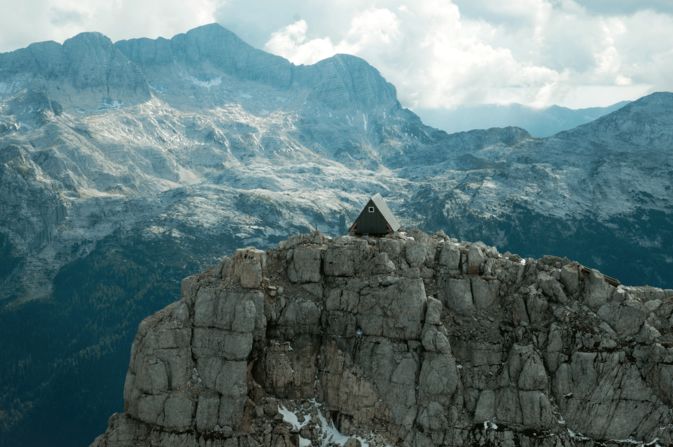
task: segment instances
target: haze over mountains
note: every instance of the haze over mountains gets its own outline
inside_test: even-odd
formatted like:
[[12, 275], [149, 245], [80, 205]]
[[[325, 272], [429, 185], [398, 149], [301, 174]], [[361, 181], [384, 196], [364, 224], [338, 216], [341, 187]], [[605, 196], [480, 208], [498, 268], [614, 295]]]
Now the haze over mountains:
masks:
[[[397, 101], [395, 88], [362, 59], [342, 54], [309, 66], [300, 66], [251, 47], [219, 25], [208, 25], [168, 39], [136, 39], [114, 43], [98, 33], [83, 33], [63, 43], [43, 42], [0, 56], [0, 344], [7, 347], [0, 370], [0, 445], [69, 445], [87, 442], [104, 427], [107, 416], [121, 405], [119, 397], [131, 339], [140, 319], [176, 298], [179, 279], [210, 264], [235, 247], [253, 244], [262, 247], [313, 227], [330, 234], [342, 233], [368, 195], [381, 191], [404, 224], [447, 233], [468, 240], [479, 240], [526, 255], [556, 254], [572, 257], [626, 282], [673, 286], [673, 153], [673, 93], [658, 93], [645, 97], [599, 119], [548, 138], [535, 138], [521, 128], [490, 129], [451, 134], [429, 127]], [[40, 420], [49, 439], [31, 428]]]
[[483, 128], [514, 126], [524, 128], [532, 135], [538, 137], [545, 137], [553, 135], [561, 131], [568, 130], [596, 119], [614, 111], [626, 105], [629, 101], [623, 101], [606, 107], [596, 107], [580, 109], [573, 109], [556, 105], [542, 108], [534, 108], [519, 104], [500, 105], [496, 104], [489, 104], [469, 106], [459, 106], [452, 109], [414, 109], [426, 124], [446, 131], [450, 133]]

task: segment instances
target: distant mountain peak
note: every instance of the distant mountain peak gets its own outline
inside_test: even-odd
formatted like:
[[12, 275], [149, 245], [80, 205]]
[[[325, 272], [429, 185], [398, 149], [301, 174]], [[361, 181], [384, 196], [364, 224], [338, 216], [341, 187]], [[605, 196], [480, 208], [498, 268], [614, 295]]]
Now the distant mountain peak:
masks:
[[311, 78], [309, 82], [316, 84], [315, 94], [320, 100], [338, 108], [342, 107], [345, 101], [358, 106], [367, 108], [383, 106], [388, 107], [399, 107], [396, 90], [394, 86], [385, 80], [378, 70], [362, 58], [346, 54], [336, 54], [313, 65], [300, 68]]
[[629, 101], [624, 101], [605, 107], [597, 107], [578, 109], [572, 109], [557, 105], [539, 109], [516, 103], [506, 105], [502, 104], [488, 104], [459, 106], [452, 109], [437, 108], [433, 109], [426, 109], [420, 108], [415, 110], [427, 124], [444, 130], [450, 133], [475, 129], [512, 126], [524, 128], [535, 137], [547, 137], [592, 121], [600, 117], [608, 114], [626, 105]]
[[648, 95], [641, 97], [633, 103], [645, 102], [658, 101], [673, 101], [673, 92], [660, 91], [658, 92], [654, 92]]
[[[18, 82], [11, 83], [17, 90], [3, 93], [10, 96], [27, 87], [44, 91], [67, 109], [71, 106], [87, 109], [105, 107], [109, 104], [130, 105], [145, 101], [151, 97], [149, 85], [156, 85], [155, 93], [160, 95], [171, 90], [184, 101], [195, 102], [202, 105], [220, 103], [231, 95], [231, 82], [222, 84], [222, 79], [229, 77], [234, 82], [258, 82], [261, 89], [270, 87], [282, 90], [296, 90], [296, 97], [308, 97], [335, 108], [354, 107], [360, 111], [385, 110], [399, 107], [395, 88], [385, 80], [378, 70], [359, 57], [345, 54], [338, 54], [311, 65], [295, 65], [281, 57], [251, 46], [219, 23], [210, 23], [176, 35], [169, 39], [161, 38], [154, 39], [142, 38], [123, 40], [114, 43], [106, 36], [97, 32], [85, 32], [68, 39], [62, 44], [47, 42], [0, 56], [0, 71], [17, 77]], [[95, 95], [83, 97], [61, 90], [62, 85], [70, 85], [76, 90], [87, 89]]]
[[361, 57], [350, 54], [344, 53], [338, 53], [334, 55], [316, 63], [317, 64], [328, 62], [337, 62], [342, 63], [347, 65], [360, 66], [364, 66], [374, 68], [374, 67]]
[[217, 23], [212, 23], [194, 28], [184, 33], [176, 35], [170, 41], [178, 41], [185, 39], [193, 42], [195, 41], [209, 46], [228, 47], [236, 47], [250, 51], [261, 51], [253, 47], [243, 40], [236, 34], [228, 29]]
[[227, 28], [216, 22], [205, 24], [188, 30], [185, 34], [207, 34], [218, 33], [223, 35], [225, 34], [233, 36], [242, 41], [236, 34]]
[[107, 47], [112, 47], [113, 43], [110, 38], [103, 34], [99, 32], [82, 32], [68, 39], [63, 42], [63, 47], [68, 46], [76, 44], [97, 45]]
[[[638, 99], [628, 104], [628, 105], [613, 113], [619, 113], [623, 114], [630, 113], [648, 113], [655, 114], [660, 118], [669, 118], [673, 112], [673, 93], [669, 92], [655, 92]], [[659, 116], [661, 112], [665, 112], [667, 111], [671, 112], [665, 116]]]
[[559, 134], [560, 138], [578, 138], [588, 141], [611, 141], [607, 147], [613, 150], [649, 150], [654, 147], [673, 147], [673, 93], [667, 92], [655, 92], [632, 102], [613, 112], [586, 124]]

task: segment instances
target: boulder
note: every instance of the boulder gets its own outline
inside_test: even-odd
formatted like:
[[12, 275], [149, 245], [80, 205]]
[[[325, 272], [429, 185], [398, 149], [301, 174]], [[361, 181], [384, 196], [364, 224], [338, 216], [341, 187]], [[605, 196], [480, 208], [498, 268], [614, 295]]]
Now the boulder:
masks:
[[590, 270], [585, 278], [584, 285], [584, 298], [587, 305], [594, 310], [596, 310], [608, 301], [612, 295], [615, 289], [616, 288], [607, 282], [602, 274], [594, 270]]
[[576, 295], [579, 291], [580, 282], [579, 281], [579, 272], [578, 265], [571, 264], [567, 264], [563, 266], [560, 272], [560, 279], [569, 295]]
[[266, 263], [266, 253], [260, 250], [249, 248], [237, 250], [232, 261], [232, 275], [234, 279], [239, 281], [241, 287], [246, 288], [260, 288]]
[[473, 297], [473, 301], [476, 308], [482, 310], [487, 310], [492, 308], [492, 306], [496, 305], [498, 296], [499, 286], [500, 285], [498, 280], [488, 280], [478, 277], [473, 277], [471, 280], [471, 289]]
[[475, 308], [473, 300], [470, 279], [447, 278], [440, 285], [440, 289], [439, 296], [445, 306], [455, 313], [464, 315], [475, 313]]
[[461, 256], [460, 250], [458, 246], [451, 243], [444, 243], [440, 245], [439, 265], [448, 269], [453, 270], [459, 270], [460, 266], [460, 260]]
[[475, 275], [480, 274], [482, 264], [486, 259], [482, 250], [479, 246], [472, 244], [469, 248], [467, 256], [467, 273], [471, 275]]
[[324, 271], [326, 276], [353, 276], [355, 273], [355, 268], [357, 261], [357, 251], [353, 247], [343, 246], [331, 246], [325, 251], [324, 266]]
[[288, 267], [288, 278], [291, 282], [302, 283], [319, 282], [321, 279], [321, 263], [322, 251], [319, 247], [309, 246], [297, 246], [292, 252], [292, 259]]
[[427, 245], [421, 242], [415, 241], [411, 241], [406, 244], [405, 253], [407, 263], [412, 267], [419, 267], [424, 262], [426, 257], [426, 253], [428, 249]]

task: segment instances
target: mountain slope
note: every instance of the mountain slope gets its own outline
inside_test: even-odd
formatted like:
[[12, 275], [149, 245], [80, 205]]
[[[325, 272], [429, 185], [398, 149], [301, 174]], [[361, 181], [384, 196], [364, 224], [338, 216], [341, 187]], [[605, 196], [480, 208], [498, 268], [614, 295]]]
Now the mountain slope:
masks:
[[[342, 234], [368, 196], [381, 191], [406, 226], [440, 229], [465, 239], [480, 240], [527, 255], [564, 254], [630, 283], [646, 283], [670, 287], [673, 237], [671, 210], [670, 95], [651, 95], [586, 126], [545, 139], [535, 138], [520, 128], [492, 129], [450, 134], [427, 126], [397, 101], [394, 88], [363, 60], [342, 54], [310, 66], [295, 66], [281, 58], [254, 49], [218, 25], [208, 25], [168, 39], [138, 39], [113, 43], [97, 33], [84, 33], [61, 44], [43, 43], [0, 56], [0, 252], [0, 341], [9, 348], [0, 371], [0, 445], [44, 445], [32, 428], [48, 414], [69, 414], [72, 401], [86, 402], [86, 389], [95, 389], [98, 376], [109, 391], [120, 388], [133, 329], [145, 315], [164, 306], [179, 292], [175, 279], [215, 263], [219, 255], [242, 245], [270, 246], [291, 234], [317, 228], [328, 234]], [[111, 391], [75, 418], [55, 419], [49, 432], [56, 445], [83, 444], [103, 428], [106, 416], [120, 405]], [[40, 330], [25, 332], [26, 322], [38, 322]], [[13, 341], [18, 332], [25, 334], [21, 344]]]
[[[420, 220], [431, 210], [430, 226], [448, 228], [465, 237], [480, 239], [531, 255], [538, 253], [555, 253], [578, 258], [587, 263], [599, 266], [632, 283], [643, 277], [650, 283], [667, 285], [672, 258], [665, 248], [673, 241], [671, 231], [673, 148], [671, 137], [673, 109], [673, 94], [656, 92], [596, 121], [545, 139], [525, 139], [509, 144], [494, 144], [457, 159], [469, 162], [462, 166], [454, 159], [436, 163], [420, 172], [413, 166], [402, 170], [402, 174], [425, 179], [414, 198], [405, 204], [405, 210]], [[445, 205], [437, 210], [436, 203]]]
[[129, 64], [127, 59], [106, 36], [96, 33], [83, 33], [65, 41], [62, 46], [54, 42], [45, 42], [33, 44], [26, 48], [0, 55], [0, 72], [2, 79], [0, 90], [6, 95], [10, 95], [28, 86], [31, 90], [43, 91], [50, 97], [66, 105], [95, 107], [103, 102], [107, 102], [123, 100], [129, 103], [146, 101], [150, 95], [148, 86], [141, 72], [136, 65]]
[[667, 92], [658, 92], [644, 97], [592, 122], [557, 135], [558, 139], [584, 139], [589, 145], [601, 145], [612, 151], [634, 152], [634, 149], [652, 151], [670, 155], [670, 148], [673, 143], [673, 118], [671, 114], [673, 107], [673, 93]]

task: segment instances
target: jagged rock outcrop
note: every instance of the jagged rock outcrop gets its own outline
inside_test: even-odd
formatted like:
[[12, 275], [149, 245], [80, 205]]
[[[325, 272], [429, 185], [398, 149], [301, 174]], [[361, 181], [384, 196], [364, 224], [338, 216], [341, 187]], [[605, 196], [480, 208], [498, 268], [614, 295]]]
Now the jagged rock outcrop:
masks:
[[673, 443], [673, 290], [619, 286], [599, 273], [562, 258], [522, 259], [479, 243], [468, 244], [443, 236], [415, 232], [377, 239], [346, 237], [330, 239], [318, 234], [293, 237], [267, 252], [242, 248], [216, 268], [183, 280], [181, 299], [143, 321], [133, 346], [124, 392], [125, 413], [112, 416], [108, 430], [92, 444], [96, 447], [160, 445], [181, 446], [399, 445], [424, 446], [455, 445], [536, 446], [615, 445], [641, 442], [664, 445]]

